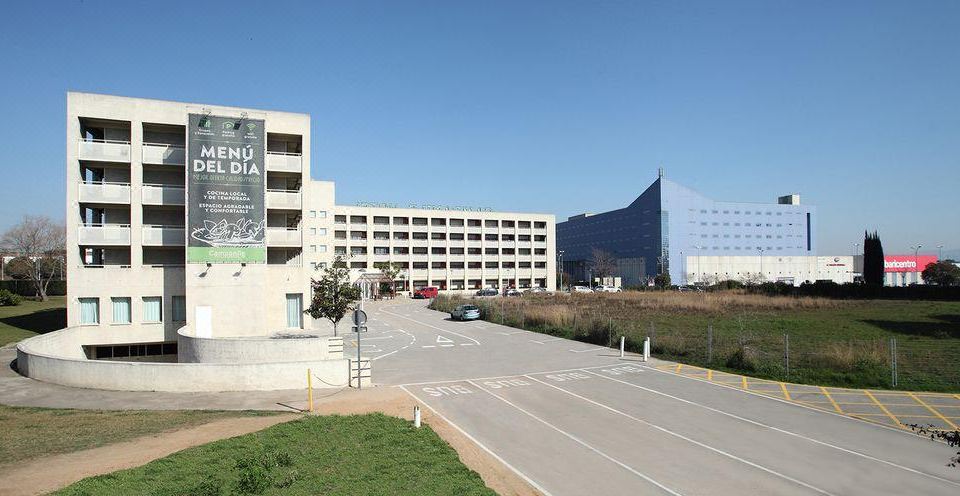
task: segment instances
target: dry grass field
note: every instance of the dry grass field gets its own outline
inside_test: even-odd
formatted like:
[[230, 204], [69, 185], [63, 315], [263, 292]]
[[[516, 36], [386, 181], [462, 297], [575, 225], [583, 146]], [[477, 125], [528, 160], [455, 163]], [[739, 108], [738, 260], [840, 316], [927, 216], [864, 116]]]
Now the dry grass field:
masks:
[[[483, 318], [539, 332], [610, 346], [625, 335], [628, 349], [640, 351], [644, 337], [651, 337], [653, 355], [666, 359], [773, 379], [835, 386], [893, 388], [892, 363], [897, 358], [897, 388], [960, 392], [960, 302], [885, 300], [841, 300], [822, 298], [754, 295], [736, 291], [702, 293], [654, 292], [628, 292], [616, 294], [562, 294], [539, 297], [470, 299], [483, 309]], [[439, 298], [433, 304], [436, 309], [447, 310], [459, 302], [457, 298]], [[896, 353], [891, 349], [895, 339]]]

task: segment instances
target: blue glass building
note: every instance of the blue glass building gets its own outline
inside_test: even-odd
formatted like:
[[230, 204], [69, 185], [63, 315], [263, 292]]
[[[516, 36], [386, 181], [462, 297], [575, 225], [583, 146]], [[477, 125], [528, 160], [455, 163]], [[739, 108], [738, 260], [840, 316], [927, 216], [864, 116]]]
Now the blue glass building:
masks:
[[556, 225], [558, 254], [562, 250], [563, 270], [577, 280], [588, 280], [593, 250], [598, 249], [609, 253], [617, 260], [618, 272], [624, 286], [643, 284], [659, 273], [669, 273], [673, 284], [687, 284], [687, 276], [696, 270], [686, 267], [690, 260], [703, 256], [816, 256], [815, 231], [816, 210], [814, 206], [800, 205], [798, 194], [780, 197], [777, 203], [760, 203], [716, 201], [688, 188], [664, 178], [662, 174], [628, 207], [598, 214], [580, 214]]

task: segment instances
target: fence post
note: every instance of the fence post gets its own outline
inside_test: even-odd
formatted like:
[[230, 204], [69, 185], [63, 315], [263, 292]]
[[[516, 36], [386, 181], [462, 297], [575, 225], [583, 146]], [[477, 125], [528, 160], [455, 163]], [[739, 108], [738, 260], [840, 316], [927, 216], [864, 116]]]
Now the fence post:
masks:
[[712, 324], [709, 324], [707, 331], [707, 364], [712, 363], [713, 349], [713, 329]]
[[897, 383], [898, 378], [897, 361], [897, 345], [896, 338], [890, 338], [891, 364], [891, 380], [892, 387], [896, 388], [898, 384]]
[[656, 334], [656, 328], [654, 323], [650, 321], [650, 328], [649, 339], [652, 347]]
[[789, 334], [784, 334], [784, 361], [786, 376], [789, 377], [790, 375], [790, 357], [789, 338]]

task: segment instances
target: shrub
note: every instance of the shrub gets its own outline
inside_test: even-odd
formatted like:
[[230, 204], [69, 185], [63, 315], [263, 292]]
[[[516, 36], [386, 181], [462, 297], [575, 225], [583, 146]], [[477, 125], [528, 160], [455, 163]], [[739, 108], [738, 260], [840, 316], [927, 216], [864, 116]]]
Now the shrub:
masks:
[[5, 289], [0, 289], [0, 306], [16, 306], [21, 304], [23, 298], [19, 295]]

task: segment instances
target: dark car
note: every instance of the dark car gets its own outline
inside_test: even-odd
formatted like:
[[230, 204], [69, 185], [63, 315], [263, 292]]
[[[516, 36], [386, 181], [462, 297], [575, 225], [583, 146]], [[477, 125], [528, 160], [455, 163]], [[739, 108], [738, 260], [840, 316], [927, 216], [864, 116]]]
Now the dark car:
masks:
[[476, 292], [476, 296], [484, 297], [489, 296], [496, 296], [500, 293], [495, 289], [489, 288], [485, 289], [482, 289]]

